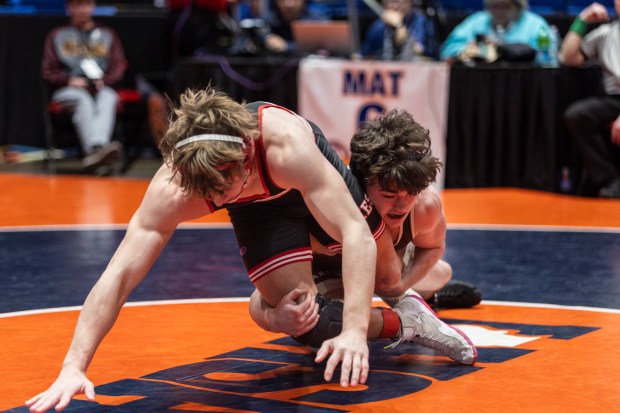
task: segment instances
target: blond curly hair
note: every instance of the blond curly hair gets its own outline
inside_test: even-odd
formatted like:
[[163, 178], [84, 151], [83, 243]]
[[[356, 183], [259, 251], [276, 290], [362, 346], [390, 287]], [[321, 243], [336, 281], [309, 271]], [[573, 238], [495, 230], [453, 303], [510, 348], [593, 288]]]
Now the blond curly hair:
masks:
[[185, 192], [207, 198], [225, 192], [231, 185], [232, 179], [241, 172], [248, 154], [241, 144], [235, 142], [207, 141], [192, 142], [175, 149], [175, 145], [180, 141], [189, 137], [201, 134], [221, 134], [241, 137], [249, 148], [250, 143], [259, 133], [257, 121], [244, 105], [235, 101], [228, 96], [209, 86], [205, 89], [196, 91], [189, 89], [179, 96], [179, 106], [172, 109], [172, 120], [166, 133], [159, 143], [159, 148], [166, 163], [172, 168], [174, 178], [178, 173], [181, 178], [181, 187]]

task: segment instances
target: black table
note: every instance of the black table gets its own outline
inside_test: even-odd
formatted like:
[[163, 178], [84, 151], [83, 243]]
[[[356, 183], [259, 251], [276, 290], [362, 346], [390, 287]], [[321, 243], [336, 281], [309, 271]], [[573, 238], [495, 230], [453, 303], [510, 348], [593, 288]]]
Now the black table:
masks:
[[558, 191], [561, 169], [566, 166], [574, 173], [580, 171], [579, 157], [565, 127], [563, 112], [574, 101], [600, 92], [600, 80], [601, 72], [599, 67], [571, 68], [512, 67], [484, 66], [469, 67], [456, 65], [451, 68], [446, 150], [446, 188], [494, 187], [518, 187], [550, 191]]
[[175, 65], [173, 77], [173, 85], [174, 97], [188, 88], [203, 88], [209, 84], [226, 93], [234, 99], [240, 102], [244, 100], [248, 102], [261, 100], [281, 105], [292, 110], [297, 110], [297, 71], [300, 59], [294, 57], [274, 56], [257, 57], [249, 56], [206, 56], [199, 58], [190, 58], [181, 60]]

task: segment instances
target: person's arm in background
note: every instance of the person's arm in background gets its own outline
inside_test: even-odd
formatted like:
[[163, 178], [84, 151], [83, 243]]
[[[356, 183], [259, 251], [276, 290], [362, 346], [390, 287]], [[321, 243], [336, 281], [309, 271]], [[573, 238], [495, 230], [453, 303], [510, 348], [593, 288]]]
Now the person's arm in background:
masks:
[[292, 52], [296, 50], [296, 43], [292, 41], [288, 41], [280, 36], [272, 33], [265, 36], [264, 40], [264, 44], [266, 48], [270, 51], [275, 52]]
[[611, 139], [613, 144], [617, 146], [620, 146], [620, 114], [612, 124], [611, 131]]
[[67, 86], [76, 87], [87, 89], [89, 85], [88, 81], [81, 76], [71, 75], [71, 70], [62, 63], [56, 52], [55, 43], [55, 39], [58, 34], [63, 28], [52, 30], [45, 40], [41, 69], [41, 74], [43, 78], [48, 84], [52, 90]]
[[116, 33], [110, 29], [106, 29], [111, 31], [113, 38], [111, 45], [109, 57], [108, 66], [104, 74], [103, 81], [105, 85], [113, 87], [123, 79], [127, 66], [127, 61], [124, 54], [124, 50], [120, 39]]
[[416, 11], [407, 27], [407, 37], [414, 40], [413, 51], [415, 55], [422, 56], [434, 57], [434, 52], [433, 48], [434, 40], [434, 26], [429, 22], [429, 18], [421, 11]]
[[465, 48], [469, 44], [475, 42], [476, 33], [480, 32], [485, 24], [484, 14], [485, 12], [477, 12], [467, 18], [453, 29], [441, 46], [440, 53], [440, 59], [443, 60], [454, 61], [457, 57]]
[[381, 19], [377, 19], [369, 27], [364, 35], [363, 40], [360, 46], [360, 53], [364, 58], [379, 59], [381, 58], [381, 53], [383, 45], [383, 38], [385, 29], [385, 25]]
[[404, 23], [404, 15], [400, 12], [396, 10], [386, 9], [382, 13], [381, 18], [386, 25], [393, 28], [394, 32], [394, 41], [396, 45], [400, 45], [404, 44], [407, 39], [409, 35], [408, 27]]
[[414, 19], [415, 23], [414, 29], [412, 31], [416, 41], [420, 46], [419, 54], [434, 59], [438, 59], [438, 40], [436, 30], [432, 18], [422, 11], [419, 11]]
[[55, 52], [54, 45], [54, 39], [59, 29], [55, 29], [47, 35], [44, 45], [41, 70], [42, 77], [53, 87], [58, 87], [65, 86], [68, 84], [70, 76], [69, 71], [63, 66]]
[[585, 62], [586, 58], [581, 51], [582, 40], [587, 30], [587, 25], [595, 23], [605, 22], [609, 20], [608, 12], [605, 6], [595, 2], [587, 7], [580, 13], [571, 26], [562, 43], [558, 56], [560, 63], [570, 66], [577, 66], [581, 65]]

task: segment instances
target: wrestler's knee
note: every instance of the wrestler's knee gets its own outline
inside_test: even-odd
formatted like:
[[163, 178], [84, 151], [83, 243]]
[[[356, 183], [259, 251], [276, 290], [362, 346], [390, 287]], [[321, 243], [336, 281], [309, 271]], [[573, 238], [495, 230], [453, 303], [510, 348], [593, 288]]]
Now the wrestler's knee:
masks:
[[453, 274], [453, 271], [451, 265], [445, 261], [441, 260], [439, 260], [436, 264], [435, 266], [439, 274], [439, 277], [441, 281], [444, 285], [448, 283], [451, 279]]

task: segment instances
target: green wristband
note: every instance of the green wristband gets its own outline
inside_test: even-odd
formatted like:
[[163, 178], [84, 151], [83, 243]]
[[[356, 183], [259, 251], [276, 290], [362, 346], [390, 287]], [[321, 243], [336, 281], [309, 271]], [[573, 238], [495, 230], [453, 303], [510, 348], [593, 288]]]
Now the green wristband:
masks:
[[571, 25], [569, 31], [575, 33], [581, 37], [582, 37], [586, 34], [588, 24], [582, 19], [578, 16], [577, 16]]

